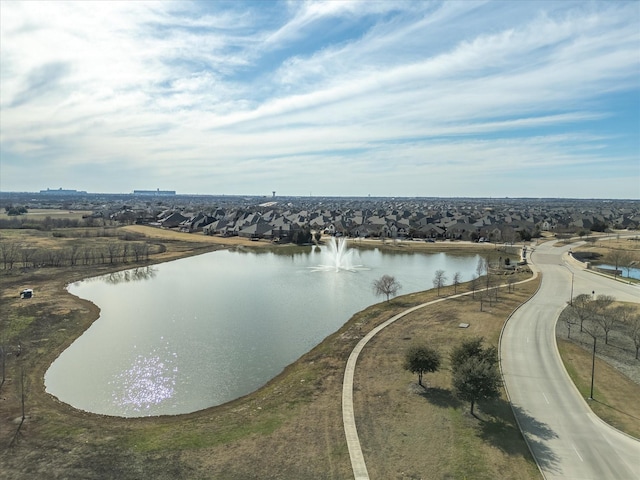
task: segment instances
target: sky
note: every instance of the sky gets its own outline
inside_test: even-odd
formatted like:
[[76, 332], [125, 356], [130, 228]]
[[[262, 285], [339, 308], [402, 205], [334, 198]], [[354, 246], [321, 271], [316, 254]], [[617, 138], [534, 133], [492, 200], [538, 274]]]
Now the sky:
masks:
[[0, 2], [0, 191], [9, 192], [64, 188], [99, 193], [130, 193], [135, 189], [174, 190], [181, 194], [308, 196], [608, 198], [640, 199], [640, 1], [375, 1], [262, 1], [154, 2], [132, 1]]

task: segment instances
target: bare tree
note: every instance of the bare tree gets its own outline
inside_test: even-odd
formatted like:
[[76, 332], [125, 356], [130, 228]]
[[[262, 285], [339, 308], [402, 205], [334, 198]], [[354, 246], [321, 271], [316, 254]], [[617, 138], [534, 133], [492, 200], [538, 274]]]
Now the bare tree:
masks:
[[125, 242], [122, 246], [122, 261], [123, 263], [127, 263], [128, 258], [129, 254], [129, 243], [127, 243]]
[[55, 249], [49, 249], [44, 252], [44, 257], [47, 264], [52, 267], [58, 267], [61, 265], [63, 258], [62, 251]]
[[439, 296], [440, 294], [440, 290], [444, 285], [447, 279], [446, 274], [445, 276], [445, 271], [440, 269], [435, 272], [433, 280], [433, 284], [436, 289], [437, 287], [437, 295]]
[[614, 267], [614, 277], [618, 276], [619, 267], [626, 264], [629, 260], [628, 259], [629, 255], [627, 251], [622, 249], [612, 248], [606, 256], [607, 261], [611, 263]]
[[17, 261], [18, 257], [19, 247], [17, 243], [13, 241], [9, 241], [2, 239], [0, 241], [0, 257], [2, 260], [5, 269], [13, 269], [13, 264]]
[[475, 299], [475, 295], [478, 285], [478, 277], [474, 274], [472, 277], [471, 281], [469, 283], [469, 289], [472, 293], [472, 298]]
[[570, 335], [572, 326], [579, 324], [579, 320], [577, 315], [570, 309], [566, 309], [561, 313], [560, 318], [565, 324], [568, 330], [568, 338], [571, 339]]
[[490, 294], [489, 290], [483, 289], [479, 290], [478, 289], [477, 295], [480, 301], [480, 310], [482, 313], [483, 309], [485, 300], [489, 299], [490, 301]]
[[392, 276], [388, 275], [384, 275], [379, 279], [375, 280], [373, 283], [373, 288], [375, 295], [386, 295], [386, 301], [389, 302], [390, 296], [395, 296], [401, 288], [401, 284]]
[[494, 300], [497, 304], [498, 300], [499, 286], [497, 285], [493, 286], [492, 286], [489, 291], [490, 293], [489, 298], [493, 297]]
[[140, 261], [143, 257], [145, 244], [139, 242], [135, 242], [132, 246], [133, 248], [133, 252], [134, 260], [136, 263]]
[[21, 400], [21, 410], [22, 414], [20, 423], [19, 423], [15, 433], [9, 445], [10, 447], [17, 443], [18, 439], [20, 435], [21, 429], [26, 419], [25, 407], [26, 391], [26, 376], [23, 367], [21, 370], [21, 380], [20, 384], [21, 392], [20, 396]]
[[580, 294], [572, 299], [571, 304], [572, 309], [572, 313], [578, 318], [578, 322], [580, 326], [580, 332], [584, 331], [583, 330], [584, 322], [591, 317], [592, 313], [592, 308], [591, 304], [593, 301], [591, 295], [587, 294]]
[[28, 248], [23, 246], [20, 250], [21, 252], [23, 268], [28, 268], [30, 264], [33, 266], [33, 262], [36, 252], [37, 251], [33, 248]]
[[454, 288], [454, 294], [458, 293], [457, 292], [457, 288], [461, 282], [461, 273], [458, 271], [454, 273], [452, 281]]
[[85, 246], [82, 251], [83, 263], [84, 265], [88, 265], [93, 263], [94, 255], [94, 253], [92, 249], [87, 246]]
[[115, 263], [120, 251], [120, 245], [114, 241], [107, 243], [107, 252], [109, 260], [110, 265], [111, 264]]
[[476, 273], [478, 278], [480, 277], [488, 271], [488, 264], [485, 258], [481, 257], [480, 257], [477, 264], [476, 269]]
[[489, 290], [492, 284], [493, 279], [490, 274], [491, 263], [491, 259], [490, 255], [487, 255], [484, 259], [484, 269], [486, 277], [485, 281], [486, 285], [486, 289]]
[[629, 278], [631, 273], [630, 271], [637, 263], [638, 265], [638, 260], [636, 256], [635, 257], [633, 253], [630, 252], [626, 252], [629, 253], [622, 259], [621, 266], [626, 270], [627, 274], [627, 278]]
[[640, 315], [636, 315], [628, 319], [628, 325], [631, 327], [629, 331], [629, 335], [634, 344], [635, 348], [635, 359], [638, 360], [640, 352]]
[[608, 335], [611, 330], [615, 330], [617, 327], [622, 325], [627, 326], [632, 324], [632, 320], [634, 316], [634, 308], [627, 305], [619, 305], [610, 309], [606, 313], [607, 318], [600, 324], [605, 332], [605, 343], [608, 343]]
[[595, 323], [597, 323], [604, 336], [604, 341], [605, 345], [609, 345], [609, 332], [615, 328], [618, 320], [613, 309], [610, 308], [615, 299], [610, 295], [600, 295], [591, 303], [592, 309], [591, 314]]
[[75, 266], [77, 264], [78, 260], [80, 257], [80, 248], [78, 244], [72, 244], [67, 250], [67, 256], [69, 260], [71, 266]]

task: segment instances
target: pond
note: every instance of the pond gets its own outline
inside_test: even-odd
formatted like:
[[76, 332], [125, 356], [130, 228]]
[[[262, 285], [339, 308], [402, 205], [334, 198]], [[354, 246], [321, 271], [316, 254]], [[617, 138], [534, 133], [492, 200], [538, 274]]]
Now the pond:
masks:
[[305, 252], [289, 254], [275, 252], [219, 251], [144, 268], [89, 279], [70, 285], [67, 289], [73, 294], [91, 301], [101, 308], [100, 318], [55, 360], [45, 375], [45, 385], [48, 392], [76, 408], [95, 413], [126, 417], [182, 414], [221, 404], [255, 391], [345, 323], [355, 313], [384, 299], [373, 294], [372, 282], [384, 274], [393, 275], [402, 285], [401, 294], [431, 289], [435, 270], [443, 269], [450, 280], [455, 272], [461, 272], [462, 281], [470, 280], [475, 271], [479, 256], [452, 256], [444, 254], [403, 254], [354, 249], [349, 251], [354, 268], [343, 270], [317, 267], [327, 264], [328, 249], [315, 247]]
[[[618, 276], [623, 277], [636, 279], [640, 280], [640, 268], [630, 267], [630, 268], [618, 266], [617, 270], [619, 271]], [[616, 269], [615, 265], [605, 264], [595, 264], [592, 266], [605, 270], [610, 270], [612, 275], [613, 275]]]

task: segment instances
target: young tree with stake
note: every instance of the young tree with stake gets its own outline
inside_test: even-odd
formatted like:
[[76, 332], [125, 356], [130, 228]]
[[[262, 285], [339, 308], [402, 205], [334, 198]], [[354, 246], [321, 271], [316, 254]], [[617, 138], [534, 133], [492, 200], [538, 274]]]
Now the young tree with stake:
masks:
[[437, 289], [437, 294], [439, 297], [440, 293], [440, 289], [444, 286], [447, 279], [446, 275], [444, 270], [437, 270], [434, 275], [433, 282], [434, 287]]

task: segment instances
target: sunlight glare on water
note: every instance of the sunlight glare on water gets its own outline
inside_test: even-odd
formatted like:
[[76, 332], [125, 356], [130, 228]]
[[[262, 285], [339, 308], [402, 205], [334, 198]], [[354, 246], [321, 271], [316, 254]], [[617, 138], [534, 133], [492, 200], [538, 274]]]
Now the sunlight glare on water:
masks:
[[178, 368], [174, 362], [177, 356], [176, 352], [162, 355], [155, 350], [149, 355], [138, 355], [134, 360], [130, 368], [117, 374], [111, 384], [114, 388], [113, 397], [113, 403], [124, 410], [139, 413], [147, 411], [152, 407], [174, 397]]

